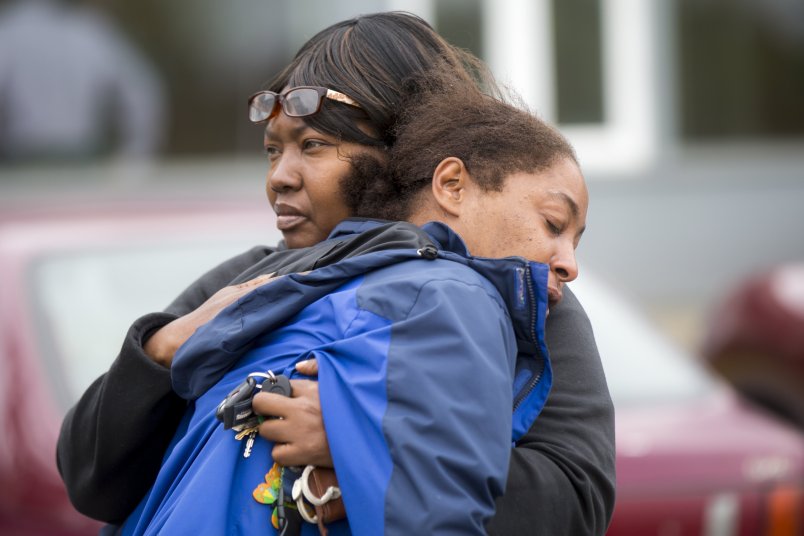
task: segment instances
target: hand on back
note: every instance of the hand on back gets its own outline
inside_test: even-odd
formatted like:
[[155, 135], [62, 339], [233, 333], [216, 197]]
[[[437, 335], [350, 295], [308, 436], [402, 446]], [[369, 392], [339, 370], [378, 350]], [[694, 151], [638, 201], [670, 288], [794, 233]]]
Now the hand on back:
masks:
[[144, 344], [144, 351], [153, 361], [167, 368], [171, 366], [176, 351], [198, 328], [216, 316], [221, 310], [258, 287], [279, 278], [271, 274], [265, 274], [243, 283], [222, 288], [214, 294], [196, 309], [189, 313], [172, 321], [155, 332]]

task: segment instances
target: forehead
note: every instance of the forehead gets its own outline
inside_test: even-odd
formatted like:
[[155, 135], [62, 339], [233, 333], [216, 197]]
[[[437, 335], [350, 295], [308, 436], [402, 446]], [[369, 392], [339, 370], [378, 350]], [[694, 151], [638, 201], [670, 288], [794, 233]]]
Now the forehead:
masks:
[[503, 191], [509, 191], [510, 195], [531, 198], [537, 196], [544, 200], [549, 200], [568, 205], [574, 216], [584, 216], [588, 207], [588, 193], [584, 178], [577, 164], [569, 158], [564, 158], [546, 169], [534, 172], [517, 173], [508, 177], [504, 184]]
[[308, 129], [313, 130], [302, 118], [290, 117], [281, 112], [265, 124], [264, 135], [266, 138], [285, 137], [293, 138], [298, 136]]

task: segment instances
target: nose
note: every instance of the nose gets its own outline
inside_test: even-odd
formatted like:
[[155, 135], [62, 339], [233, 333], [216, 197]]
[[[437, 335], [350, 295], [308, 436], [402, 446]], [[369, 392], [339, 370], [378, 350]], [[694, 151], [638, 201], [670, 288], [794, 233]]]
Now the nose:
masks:
[[563, 283], [571, 282], [577, 278], [579, 272], [575, 252], [574, 246], [570, 245], [569, 247], [563, 247], [559, 253], [551, 260], [550, 267], [553, 272], [555, 272], [559, 280]]
[[302, 180], [298, 164], [298, 159], [291, 150], [286, 150], [281, 156], [272, 163], [267, 176], [267, 185], [269, 190], [278, 193], [297, 190], [301, 188]]

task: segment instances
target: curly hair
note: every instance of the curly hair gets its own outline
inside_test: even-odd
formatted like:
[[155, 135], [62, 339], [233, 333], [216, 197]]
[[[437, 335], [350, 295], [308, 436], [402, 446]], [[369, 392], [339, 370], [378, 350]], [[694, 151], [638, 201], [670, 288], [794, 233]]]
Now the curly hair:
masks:
[[[562, 159], [568, 158], [577, 163], [577, 158], [572, 147], [559, 131], [522, 107], [484, 94], [472, 86], [458, 82], [447, 70], [436, 70], [409, 82], [404, 109], [394, 129], [396, 142], [387, 152], [387, 163], [365, 155], [357, 155], [351, 159], [355, 172], [342, 182], [342, 191], [356, 216], [405, 221], [410, 216], [416, 195], [431, 184], [434, 169], [447, 157], [457, 157], [463, 162], [473, 181], [488, 191], [502, 191], [506, 177], [516, 173], [543, 171]], [[380, 173], [385, 180], [377, 180]]]

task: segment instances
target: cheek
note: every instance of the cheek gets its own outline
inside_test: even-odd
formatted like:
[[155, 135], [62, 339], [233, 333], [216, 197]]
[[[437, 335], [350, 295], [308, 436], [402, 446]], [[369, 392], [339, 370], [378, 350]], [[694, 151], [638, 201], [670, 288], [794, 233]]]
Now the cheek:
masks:
[[530, 259], [537, 262], [548, 264], [552, 258], [555, 248], [555, 239], [547, 234], [544, 230], [536, 228], [532, 230], [528, 237], [528, 246]]
[[268, 199], [272, 207], [276, 201], [276, 194], [271, 187], [270, 180], [270, 171], [266, 177], [265, 188], [266, 195]]
[[530, 244], [529, 259], [544, 264], [549, 264], [552, 256], [549, 246], [542, 241], [534, 240]]
[[516, 232], [512, 232], [509, 237], [508, 242], [511, 248], [517, 251], [515, 255], [522, 256], [529, 260], [545, 264], [549, 263], [552, 253], [553, 245], [550, 237], [539, 229], [529, 225], [528, 222], [520, 222], [522, 224]]
[[534, 231], [526, 218], [514, 211], [506, 215], [501, 230], [497, 238], [497, 247], [501, 250], [502, 256], [519, 256], [524, 257], [529, 260], [539, 260], [533, 257], [537, 252], [541, 250], [540, 242], [541, 238]]
[[346, 168], [346, 172], [340, 170], [336, 173], [331, 172], [307, 181], [305, 187], [306, 193], [314, 212], [314, 218], [321, 223], [333, 226], [345, 218], [351, 215], [341, 191], [341, 181], [350, 168]]

